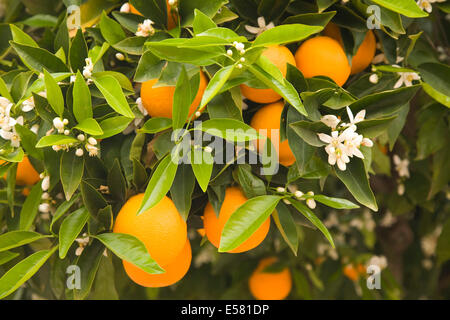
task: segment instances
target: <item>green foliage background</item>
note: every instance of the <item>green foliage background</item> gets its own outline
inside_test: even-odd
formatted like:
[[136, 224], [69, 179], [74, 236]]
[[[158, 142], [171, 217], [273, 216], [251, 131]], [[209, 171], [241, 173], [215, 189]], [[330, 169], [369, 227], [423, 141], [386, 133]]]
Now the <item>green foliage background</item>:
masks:
[[[145, 17], [119, 11], [124, 1], [108, 0], [0, 0], [0, 95], [13, 103], [12, 114], [25, 116], [24, 126], [15, 125], [22, 144], [17, 149], [1, 138], [0, 174], [8, 176], [0, 182], [0, 299], [250, 299], [246, 281], [262, 257], [275, 255], [280, 259], [273, 271], [288, 265], [293, 275], [292, 299], [387, 299], [450, 298], [450, 286], [449, 141], [450, 75], [449, 58], [449, 2], [434, 4], [432, 13], [423, 12], [413, 0], [351, 0], [346, 3], [330, 0], [178, 0], [179, 26], [167, 31], [166, 0], [130, 1]], [[201, 104], [208, 107], [202, 115], [203, 125], [228, 142], [252, 140], [250, 135], [225, 136], [225, 129], [248, 129], [248, 122], [260, 106], [247, 100], [244, 110], [239, 84], [273, 88], [286, 100], [282, 133], [292, 147], [298, 162], [274, 175], [261, 176], [259, 166], [231, 164], [173, 165], [167, 154], [174, 145], [170, 139], [172, 131], [185, 126], [191, 93], [198, 87], [199, 67], [211, 78]], [[110, 234], [114, 218], [127, 198], [141, 191], [147, 194], [143, 209], [151, 207], [168, 193], [187, 222], [193, 251], [193, 263], [186, 277], [174, 287], [147, 290], [132, 283], [123, 271], [120, 259], [126, 259], [152, 273], [160, 269], [135, 237]], [[367, 32], [368, 5], [381, 6], [381, 29], [375, 31], [385, 61], [351, 77], [343, 89], [326, 77], [307, 79], [295, 68], [289, 67], [285, 80], [260, 54], [265, 46], [282, 43], [295, 52], [300, 42], [319, 33], [330, 20], [341, 26], [347, 57], [352, 58]], [[244, 241], [251, 223], [278, 210], [268, 236], [261, 246], [245, 254], [222, 254], [195, 231], [203, 226], [200, 217], [207, 200], [219, 208], [227, 185], [239, 184], [250, 201], [233, 223], [241, 226], [240, 233], [226, 234], [220, 252]], [[344, 173], [330, 166], [316, 133], [325, 131], [319, 117], [332, 113], [347, 121], [346, 105], [354, 112], [366, 109], [368, 119], [359, 125], [365, 136], [375, 141], [373, 149], [363, 149], [364, 161], [354, 158]], [[173, 119], [144, 117], [135, 103], [141, 82], [158, 77], [160, 84], [177, 86]], [[40, 182], [25, 197], [15, 180], [16, 167], [26, 153], [37, 171], [50, 176], [51, 216], [38, 212], [42, 194]], [[374, 255], [386, 255], [389, 264], [382, 274], [382, 290], [367, 290], [364, 276], [354, 283], [342, 274], [346, 264], [365, 264]], [[101, 140], [99, 156], [76, 156], [72, 147], [69, 152], [51, 150], [53, 145], [76, 144], [79, 132]], [[275, 191], [290, 184], [303, 191], [314, 191], [318, 207], [312, 211], [290, 194]], [[247, 52], [242, 70], [224, 54], [234, 41], [245, 43]], [[67, 266], [77, 264], [83, 271], [81, 290], [66, 290]], [[399, 71], [420, 73], [421, 79], [411, 86], [394, 89]], [[80, 6], [82, 30], [67, 30], [68, 6]], [[70, 135], [46, 134], [56, 116], [69, 119]], [[394, 169], [392, 155], [410, 159], [410, 177], [402, 180]], [[260, 16], [278, 26], [256, 37], [245, 29], [245, 25], [256, 26]], [[148, 38], [135, 36], [138, 26], [146, 18], [153, 20], [156, 33]], [[80, 256], [75, 255], [78, 245], [74, 240], [87, 232], [91, 240]], [[87, 84], [82, 74], [88, 56], [93, 62], [92, 82]], [[23, 115], [20, 105], [33, 96], [36, 109]], [[138, 130], [122, 134], [130, 125], [138, 123]], [[405, 194], [397, 194], [398, 184], [404, 184]], [[375, 85], [368, 78], [375, 73], [379, 79]], [[37, 94], [46, 89], [47, 99]], [[102, 192], [102, 186], [109, 186], [109, 193]], [[189, 121], [185, 128], [196, 130]], [[37, 134], [30, 128], [38, 123]], [[125, 59], [116, 59], [119, 52]]]

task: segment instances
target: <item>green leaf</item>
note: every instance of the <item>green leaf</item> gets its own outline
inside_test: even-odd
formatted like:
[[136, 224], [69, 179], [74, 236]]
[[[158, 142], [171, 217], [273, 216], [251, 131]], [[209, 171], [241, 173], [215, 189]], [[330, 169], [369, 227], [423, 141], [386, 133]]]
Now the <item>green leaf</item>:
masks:
[[179, 6], [179, 10], [181, 18], [181, 26], [189, 26], [193, 23], [194, 19], [195, 9], [197, 9], [203, 13], [207, 16], [211, 18], [215, 16], [219, 10], [221, 8], [229, 2], [226, 0], [211, 0], [207, 1], [201, 0], [192, 0], [188, 1], [180, 1]]
[[428, 197], [429, 201], [440, 191], [444, 189], [448, 184], [450, 180], [450, 168], [446, 165], [450, 160], [450, 148], [447, 146], [436, 153], [433, 157], [433, 171], [431, 188]]
[[309, 37], [310, 36], [323, 30], [323, 27], [319, 26], [314, 26], [299, 24], [288, 24], [284, 25], [280, 25], [274, 28], [265, 31], [256, 38], [253, 44], [253, 47], [263, 46], [267, 46], [281, 44], [286, 44], [294, 42], [298, 42]]
[[299, 238], [297, 228], [294, 220], [288, 208], [284, 203], [280, 202], [277, 206], [275, 211], [273, 212], [272, 216], [275, 223], [283, 238], [290, 248], [296, 257], [298, 250]]
[[349, 201], [345, 199], [329, 197], [322, 195], [316, 195], [312, 197], [313, 199], [330, 207], [337, 209], [352, 209], [359, 208], [359, 206], [350, 201]]
[[66, 200], [69, 201], [76, 190], [77, 190], [82, 178], [84, 170], [84, 157], [77, 157], [74, 151], [70, 151], [68, 152], [64, 152], [61, 157], [60, 174], [61, 183], [63, 187]]
[[6, 98], [10, 101], [14, 101], [10, 94], [8, 87], [6, 85], [5, 81], [0, 76], [0, 95]]
[[197, 9], [195, 9], [194, 12], [194, 17], [193, 26], [194, 34], [198, 34], [212, 28], [216, 28], [217, 26], [212, 19]]
[[170, 190], [171, 197], [178, 211], [185, 221], [187, 219], [191, 208], [192, 196], [195, 185], [195, 177], [193, 172], [191, 168], [188, 164], [181, 164], [178, 168], [174, 181]]
[[99, 211], [107, 206], [108, 204], [102, 195], [90, 184], [82, 180], [81, 185], [81, 193], [83, 200], [85, 206], [91, 215], [93, 217], [97, 219]]
[[0, 266], [14, 259], [20, 255], [21, 254], [13, 252], [7, 251], [3, 251], [5, 252], [0, 252]]
[[66, 201], [62, 202], [56, 210], [53, 216], [50, 226], [50, 231], [53, 231], [53, 227], [54, 223], [58, 221], [74, 204], [78, 199], [80, 195], [78, 194], [74, 196], [76, 197], [72, 197], [70, 201]]
[[59, 231], [59, 258], [64, 259], [73, 243], [82, 230], [89, 218], [89, 213], [86, 208], [82, 208], [72, 213], [66, 218], [64, 220]]
[[46, 89], [47, 95], [47, 99], [50, 105], [55, 112], [61, 117], [62, 117], [64, 110], [64, 98], [61, 89], [56, 81], [48, 71], [44, 69], [44, 78]]
[[222, 231], [220, 242], [219, 252], [227, 252], [235, 249], [239, 246], [251, 236], [270, 216], [281, 199], [283, 197], [271, 195], [263, 195], [250, 199], [242, 205], [234, 212], [226, 223]]
[[[91, 293], [91, 289], [95, 279], [105, 248], [103, 244], [100, 241], [94, 240], [92, 244], [85, 248], [82, 253], [78, 260], [76, 261], [76, 265], [80, 268], [81, 272], [80, 283], [81, 287], [80, 290], [74, 289], [73, 292], [73, 299], [79, 300], [84, 299]], [[67, 298], [71, 298], [70, 294]], [[81, 271], [85, 269], [85, 272]]]
[[294, 109], [288, 107], [287, 114], [287, 122], [288, 126], [286, 127], [288, 143], [295, 157], [298, 170], [300, 174], [303, 174], [305, 171], [307, 163], [311, 160], [312, 156], [314, 155], [315, 149], [301, 138], [294, 130], [289, 124], [294, 122], [300, 120], [304, 119], [304, 117]]
[[91, 94], [89, 88], [80, 72], [77, 72], [76, 79], [73, 88], [73, 112], [75, 117], [78, 122], [81, 122], [85, 119], [93, 117]]
[[154, 0], [150, 1], [144, 0], [131, 0], [130, 2], [143, 16], [147, 17], [153, 21], [159, 26], [161, 27], [166, 25], [168, 17], [167, 7], [167, 3], [162, 0]]
[[120, 85], [118, 81], [114, 77], [110, 76], [104, 76], [94, 80], [95, 85], [101, 92], [105, 98], [107, 102], [115, 111], [124, 116], [134, 119], [134, 115], [128, 103]]
[[292, 16], [290, 16], [284, 20], [283, 24], [298, 24], [309, 25], [320, 26], [325, 27], [331, 20], [335, 15], [337, 13], [334, 11], [329, 11], [331, 12], [317, 13], [305, 13]]
[[217, 136], [229, 141], [233, 141], [240, 142], [256, 140], [260, 137], [257, 131], [243, 122], [238, 120], [225, 118], [223, 119], [213, 119], [205, 121], [199, 126], [195, 127], [195, 130], [200, 130], [210, 135]]
[[306, 142], [312, 146], [317, 147], [321, 147], [325, 145], [325, 143], [321, 141], [318, 137], [317, 133], [322, 132], [328, 128], [321, 122], [311, 122], [302, 120], [302, 121], [295, 122], [288, 125], [294, 130], [294, 132], [298, 135]]
[[355, 198], [358, 202], [373, 210], [374, 211], [378, 211], [378, 208], [375, 197], [370, 187], [368, 179], [364, 165], [363, 160], [358, 158], [352, 158], [345, 171], [338, 170], [337, 168], [336, 173], [337, 177], [342, 181], [350, 192]]
[[387, 129], [393, 122], [396, 118], [396, 116], [393, 116], [393, 117], [377, 119], [367, 120], [362, 121], [357, 124], [358, 132], [360, 134], [367, 138], [375, 138], [384, 133]]
[[426, 17], [429, 15], [420, 8], [417, 4], [415, 0], [398, 0], [394, 1], [386, 0], [371, 0], [375, 3], [390, 10], [401, 14], [407, 17], [414, 18]]
[[82, 71], [86, 63], [85, 61], [88, 56], [88, 48], [85, 39], [83, 35], [83, 31], [80, 29], [78, 29], [76, 35], [73, 39], [70, 47], [69, 54], [69, 60], [71, 68], [73, 72]]
[[160, 162], [158, 166], [154, 172], [146, 189], [142, 203], [140, 208], [138, 212], [138, 215], [149, 209], [150, 209], [160, 202], [170, 189], [174, 180], [177, 170], [178, 164], [173, 161], [170, 153]]
[[267, 86], [275, 91], [280, 95], [288, 102], [298, 111], [307, 117], [307, 113], [301, 101], [298, 93], [292, 85], [291, 83], [284, 79], [281, 81], [277, 79], [272, 75], [265, 70], [259, 65], [256, 64], [248, 67], [248, 69], [261, 81]]
[[192, 99], [191, 94], [191, 87], [188, 75], [183, 65], [175, 88], [173, 104], [172, 111], [173, 116], [172, 125], [174, 130], [182, 128], [186, 122], [188, 117], [191, 103]]
[[35, 133], [25, 126], [19, 125], [21, 124], [16, 124], [15, 127], [16, 132], [19, 134], [21, 141], [21, 146], [24, 148], [28, 155], [40, 160], [43, 160], [43, 154], [41, 149], [37, 149], [36, 146], [37, 140], [37, 136]]
[[135, 74], [134, 79], [137, 82], [144, 82], [150, 80], [159, 78], [159, 77], [164, 66], [166, 65], [166, 61], [162, 60], [154, 55], [150, 50], [145, 51], [140, 60]]
[[[425, 90], [430, 96], [434, 98], [439, 102], [449, 107], [450, 107], [450, 67], [447, 65], [439, 63], [424, 63], [426, 64], [421, 64], [418, 68], [425, 84], [423, 86]], [[435, 93], [436, 92], [440, 93], [440, 95]]]
[[63, 135], [51, 135], [49, 136], [45, 136], [40, 139], [36, 146], [38, 148], [42, 148], [51, 146], [56, 145], [61, 145], [73, 143], [77, 143], [79, 141], [78, 140], [72, 137]]
[[118, 116], [116, 117], [112, 117], [104, 120], [100, 122], [100, 126], [103, 132], [103, 134], [94, 137], [97, 139], [105, 139], [111, 137], [120, 133], [124, 131], [133, 120], [128, 117], [122, 116]]
[[391, 115], [400, 109], [414, 97], [421, 86], [419, 85], [414, 85], [414, 86], [374, 93], [366, 96], [356, 101], [349, 106], [353, 113], [354, 114], [364, 109], [368, 112], [366, 118], [385, 117]]
[[163, 131], [172, 127], [172, 119], [160, 117], [161, 118], [152, 118], [147, 121], [142, 127], [139, 131], [139, 132], [152, 134], [157, 133]]
[[103, 12], [100, 22], [99, 27], [100, 25], [100, 30], [103, 37], [106, 41], [112, 45], [113, 45], [125, 39], [126, 39], [126, 35], [119, 23], [112, 19], [107, 16], [105, 12]]
[[322, 232], [328, 241], [329, 241], [333, 248], [335, 248], [334, 242], [331, 235], [328, 230], [312, 211], [303, 203], [299, 201], [294, 199], [290, 199], [291, 202], [294, 207], [301, 213], [315, 226]]
[[0, 235], [0, 252], [1, 252], [21, 246], [22, 246], [35, 241], [47, 237], [36, 232], [28, 231], [11, 231]]
[[200, 106], [200, 110], [209, 103], [219, 92], [226, 82], [230, 77], [234, 70], [235, 65], [234, 64], [223, 68], [216, 72], [212, 79], [209, 82], [207, 87], [204, 92]]
[[39, 48], [39, 46], [33, 38], [15, 25], [14, 24], [10, 24], [11, 34], [14, 42], [19, 43], [17, 44], [25, 45], [37, 48]]
[[263, 180], [255, 176], [251, 171], [251, 166], [247, 165], [241, 165], [237, 165], [236, 172], [237, 179], [244, 193], [247, 198], [253, 198], [257, 196], [266, 195], [266, 187]]
[[46, 50], [41, 48], [37, 48], [13, 42], [11, 42], [11, 45], [25, 63], [34, 71], [38, 73], [42, 73], [45, 68], [49, 73], [65, 72], [69, 72], [69, 71], [65, 64], [57, 57]]
[[33, 186], [22, 207], [20, 214], [20, 230], [29, 230], [33, 224], [35, 218], [38, 212], [39, 206], [41, 202], [42, 192], [42, 188], [40, 183], [38, 183]]
[[194, 147], [189, 155], [189, 159], [195, 176], [199, 185], [204, 192], [206, 192], [209, 183], [211, 178], [214, 162], [214, 160], [211, 153], [205, 152], [201, 149], [196, 149]]
[[106, 233], [95, 236], [95, 238], [99, 240], [109, 249], [121, 259], [131, 263], [146, 272], [152, 274], [157, 274], [164, 273], [164, 270], [152, 259], [145, 246], [141, 241], [132, 235], [119, 233]]
[[102, 129], [96, 120], [91, 118], [86, 118], [83, 120], [76, 126], [74, 128], [82, 131], [90, 135], [99, 136], [103, 134], [104, 133]]
[[17, 264], [7, 272], [0, 279], [0, 299], [2, 299], [14, 292], [16, 290], [24, 283], [32, 277], [51, 256], [56, 250], [57, 246], [49, 250], [45, 250], [39, 251], [29, 256]]

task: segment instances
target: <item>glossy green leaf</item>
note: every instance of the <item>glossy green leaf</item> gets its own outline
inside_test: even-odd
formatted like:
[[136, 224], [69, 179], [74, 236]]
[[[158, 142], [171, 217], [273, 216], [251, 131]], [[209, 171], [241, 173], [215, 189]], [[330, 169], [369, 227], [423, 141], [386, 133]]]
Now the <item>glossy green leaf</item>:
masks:
[[288, 208], [284, 203], [280, 202], [277, 206], [275, 211], [273, 212], [272, 216], [275, 223], [283, 238], [293, 252], [296, 257], [297, 255], [299, 242], [299, 238], [297, 228], [294, 220], [291, 213]]
[[16, 290], [24, 283], [32, 277], [51, 256], [56, 250], [57, 246], [49, 250], [45, 250], [39, 251], [29, 256], [17, 264], [12, 268], [5, 273], [0, 279], [0, 299], [2, 299], [14, 292]]
[[294, 42], [298, 42], [309, 37], [310, 36], [323, 30], [323, 27], [319, 26], [314, 26], [299, 24], [287, 24], [285, 25], [280, 25], [274, 28], [265, 31], [257, 37], [253, 44], [254, 47], [261, 46], [265, 46], [286, 44]]
[[105, 98], [107, 102], [115, 111], [124, 116], [129, 118], [133, 118], [135, 117], [127, 101], [118, 80], [111, 76], [104, 76], [94, 80], [95, 85], [101, 92]]
[[27, 197], [22, 207], [20, 214], [20, 230], [29, 230], [32, 226], [38, 212], [39, 206], [41, 202], [42, 192], [42, 188], [40, 183], [36, 183], [31, 189], [30, 193]]
[[213, 77], [209, 82], [207, 87], [203, 95], [202, 100], [200, 106], [200, 110], [209, 103], [219, 92], [226, 82], [230, 77], [234, 70], [235, 65], [234, 64], [223, 68], [216, 72]]
[[137, 214], [140, 214], [149, 209], [150, 209], [160, 202], [170, 189], [174, 180], [177, 170], [178, 164], [173, 161], [171, 155], [169, 154], [161, 161], [155, 170], [146, 189], [142, 203], [140, 208]]
[[100, 240], [103, 244], [121, 259], [128, 261], [146, 272], [152, 274], [157, 274], [164, 273], [164, 271], [151, 257], [143, 243], [135, 237], [131, 235], [119, 233], [105, 233], [96, 236], [96, 239]]
[[61, 89], [58, 84], [56, 80], [49, 74], [47, 70], [44, 69], [44, 78], [46, 89], [47, 95], [47, 99], [50, 105], [55, 112], [56, 112], [61, 118], [64, 111], [64, 98]]
[[60, 173], [61, 183], [63, 187], [66, 200], [69, 201], [78, 188], [82, 178], [84, 171], [84, 157], [78, 157], [73, 150], [68, 152], [64, 152], [61, 157]]
[[45, 136], [40, 139], [36, 146], [38, 148], [42, 148], [51, 146], [56, 145], [61, 145], [73, 143], [77, 143], [79, 141], [78, 140], [72, 137], [63, 135], [48, 135], [50, 136]]
[[330, 207], [337, 209], [352, 209], [359, 208], [359, 206], [355, 204], [348, 200], [344, 199], [337, 198], [324, 196], [325, 195], [316, 195], [312, 197], [313, 199]]
[[226, 223], [222, 231], [219, 249], [219, 252], [227, 252], [235, 249], [241, 245], [245, 241], [268, 219], [281, 199], [283, 197], [271, 195], [263, 195], [250, 199], [238, 208], [231, 216]]
[[88, 86], [84, 78], [80, 72], [77, 72], [76, 78], [73, 89], [73, 111], [74, 115], [78, 122], [82, 122], [85, 119], [93, 117], [91, 94]]
[[323, 233], [326, 238], [334, 248], [335, 247], [334, 242], [331, 235], [328, 230], [323, 224], [312, 211], [303, 203], [299, 201], [294, 199], [290, 199], [291, 202], [294, 207], [302, 214], [316, 227]]
[[414, 18], [426, 17], [428, 14], [420, 8], [417, 4], [415, 0], [398, 0], [394, 1], [384, 0], [371, 0], [375, 3], [388, 9], [401, 14], [407, 17]]
[[0, 252], [4, 251], [24, 245], [35, 241], [43, 238], [47, 236], [45, 236], [36, 232], [30, 231], [11, 231], [0, 235]]
[[368, 179], [364, 165], [363, 160], [356, 158], [352, 158], [345, 171], [342, 171], [336, 168], [336, 174], [338, 178], [342, 181], [350, 192], [355, 198], [358, 202], [373, 210], [374, 211], [378, 211], [378, 208], [375, 197], [370, 187]]
[[211, 178], [214, 162], [214, 160], [211, 153], [205, 152], [201, 149], [197, 149], [193, 148], [189, 156], [190, 162], [197, 181], [203, 192], [206, 192], [209, 183]]
[[85, 208], [81, 208], [67, 216], [64, 220], [59, 231], [59, 258], [63, 260], [66, 256], [68, 251], [72, 245], [75, 240], [78, 236], [87, 222], [89, 217], [89, 212]]

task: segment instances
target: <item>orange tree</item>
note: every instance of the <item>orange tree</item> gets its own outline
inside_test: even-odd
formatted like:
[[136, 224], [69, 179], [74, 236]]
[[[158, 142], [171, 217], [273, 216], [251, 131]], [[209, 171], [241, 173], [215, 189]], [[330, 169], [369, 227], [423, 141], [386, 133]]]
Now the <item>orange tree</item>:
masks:
[[[450, 223], [448, 206], [450, 74], [448, 47], [450, 5], [444, 1], [326, 0], [162, 0], [146, 1], [92, 0], [36, 1], [0, 0], [0, 160], [0, 299], [31, 299], [227, 298], [296, 299], [337, 298], [393, 299], [449, 296]], [[365, 282], [375, 267], [379, 269], [381, 289], [371, 291]]]

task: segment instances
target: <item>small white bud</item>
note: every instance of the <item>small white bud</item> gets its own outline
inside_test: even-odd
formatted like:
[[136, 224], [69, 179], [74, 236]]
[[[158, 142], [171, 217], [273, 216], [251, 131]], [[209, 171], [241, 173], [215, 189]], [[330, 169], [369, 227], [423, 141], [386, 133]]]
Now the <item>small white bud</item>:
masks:
[[61, 150], [61, 147], [58, 145], [54, 145], [53, 144], [52, 149], [57, 152]]
[[214, 150], [209, 146], [208, 146], [204, 148], [204, 150], [206, 153], [210, 153]]
[[311, 199], [307, 199], [306, 202], [307, 206], [312, 209], [315, 209], [316, 207], [316, 203], [314, 199], [310, 198]]
[[44, 173], [40, 173], [39, 177], [41, 178], [39, 179], [43, 179], [45, 176], [45, 174]]
[[88, 139], [88, 143], [92, 145], [96, 145], [97, 144], [97, 140], [95, 138], [91, 137]]
[[50, 205], [47, 203], [43, 203], [39, 205], [39, 211], [43, 213], [48, 213], [50, 210]]
[[120, 61], [124, 61], [125, 60], [125, 56], [121, 53], [116, 53], [115, 58], [116, 56], [116, 59]]
[[76, 155], [76, 156], [80, 157], [83, 156], [84, 152], [83, 149], [79, 148], [78, 148], [75, 153]]
[[240, 60], [241, 62], [245, 62], [247, 60], [243, 57], [241, 57]]
[[49, 189], [50, 185], [50, 178], [49, 176], [45, 176], [42, 181], [41, 186], [41, 187], [43, 191], [47, 191]]
[[85, 141], [85, 137], [86, 138], [84, 134], [79, 134], [77, 137], [78, 140], [81, 141]]
[[46, 200], [48, 200], [50, 197], [49, 193], [45, 192], [44, 192], [41, 197], [41, 199]]
[[243, 55], [246, 53], [245, 49], [241, 49], [243, 50], [240, 50], [240, 54]]
[[369, 78], [369, 81], [373, 84], [377, 84], [379, 82], [379, 78], [377, 74], [376, 73], [372, 74]]
[[69, 123], [68, 119], [64, 119], [63, 122], [64, 125], [67, 125]]
[[242, 64], [238, 64], [237, 67], [238, 69], [242, 69], [243, 65], [242, 67]]
[[227, 54], [228, 56], [232, 56], [233, 54], [233, 52], [230, 48], [228, 51], [227, 49]]
[[70, 134], [70, 130], [66, 129], [65, 131], [64, 129], [64, 135], [69, 135]]
[[295, 194], [294, 194], [297, 199], [299, 199], [303, 197], [304, 193], [298, 190], [299, 191], [295, 191]]
[[283, 199], [283, 202], [287, 205], [291, 205], [291, 202], [287, 199]]
[[195, 117], [197, 118], [201, 116], [201, 112], [200, 111], [196, 111], [198, 112], [195, 112]]
[[120, 12], [127, 13], [129, 13], [131, 10], [130, 5], [127, 1], [127, 3], [123, 4], [120, 9]]
[[282, 187], [277, 187], [276, 191], [279, 193], [285, 193], [286, 191], [286, 189]]

